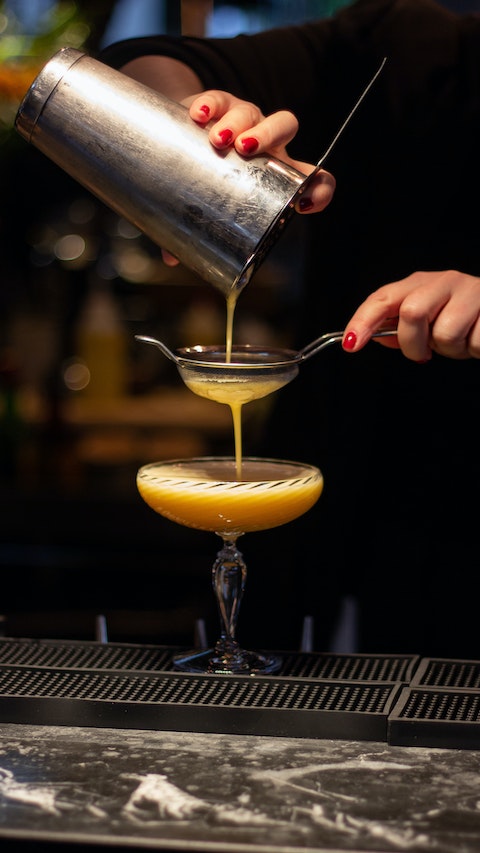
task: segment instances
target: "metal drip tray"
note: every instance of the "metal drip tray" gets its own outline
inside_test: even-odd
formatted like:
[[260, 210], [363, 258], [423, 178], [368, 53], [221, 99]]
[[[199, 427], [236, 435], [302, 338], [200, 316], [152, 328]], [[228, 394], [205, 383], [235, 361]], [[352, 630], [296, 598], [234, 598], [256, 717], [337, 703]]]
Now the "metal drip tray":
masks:
[[401, 684], [333, 681], [271, 677], [196, 675], [170, 672], [143, 674], [110, 672], [103, 670], [82, 670], [3, 666], [0, 670], [0, 718], [1, 722], [33, 723], [43, 725], [67, 725], [299, 737], [386, 741], [388, 714], [401, 688]]
[[480, 690], [411, 687], [402, 689], [399, 697], [390, 714], [388, 724], [388, 742], [393, 745], [418, 746], [464, 749], [480, 749]]

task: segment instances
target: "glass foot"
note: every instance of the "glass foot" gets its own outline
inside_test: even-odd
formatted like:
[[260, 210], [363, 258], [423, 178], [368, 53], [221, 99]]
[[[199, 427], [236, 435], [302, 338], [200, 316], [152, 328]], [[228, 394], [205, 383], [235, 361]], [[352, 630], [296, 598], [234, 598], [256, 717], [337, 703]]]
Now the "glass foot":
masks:
[[173, 657], [174, 668], [185, 672], [246, 675], [255, 674], [260, 675], [274, 673], [281, 667], [282, 660], [279, 656], [238, 649], [232, 652], [225, 651], [216, 647], [205, 650], [188, 652]]

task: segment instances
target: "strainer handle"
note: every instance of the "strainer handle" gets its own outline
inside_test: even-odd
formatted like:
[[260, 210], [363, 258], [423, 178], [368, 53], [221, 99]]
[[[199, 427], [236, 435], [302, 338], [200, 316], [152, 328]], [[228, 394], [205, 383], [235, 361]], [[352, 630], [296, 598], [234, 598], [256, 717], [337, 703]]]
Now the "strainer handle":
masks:
[[[345, 333], [344, 331], [338, 331], [336, 332], [326, 333], [305, 346], [303, 349], [298, 352], [298, 361], [304, 361], [317, 353], [326, 347], [334, 343], [342, 340]], [[373, 338], [389, 336], [393, 336], [397, 334], [397, 329], [379, 329], [371, 336]]]
[[149, 336], [141, 335], [135, 335], [135, 339], [139, 341], [151, 344], [157, 347], [168, 358], [178, 365], [180, 362], [179, 358], [161, 341]]

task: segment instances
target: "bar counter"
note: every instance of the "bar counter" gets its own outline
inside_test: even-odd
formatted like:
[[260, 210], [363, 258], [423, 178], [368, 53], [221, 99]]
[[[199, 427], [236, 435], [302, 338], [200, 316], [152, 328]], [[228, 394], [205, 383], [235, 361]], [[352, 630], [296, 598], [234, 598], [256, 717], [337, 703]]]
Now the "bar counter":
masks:
[[174, 647], [5, 638], [0, 640], [0, 845], [22, 851], [119, 850], [216, 851], [223, 853], [294, 853], [301, 850], [359, 853], [365, 851], [431, 853], [477, 853], [480, 849], [480, 662], [422, 658], [410, 655], [376, 655], [285, 652], [277, 675], [261, 676], [179, 673], [172, 667]]
[[444, 853], [477, 853], [480, 848], [480, 755], [477, 751], [388, 746], [384, 743], [171, 732], [5, 724], [0, 735], [0, 843], [13, 842], [22, 849], [57, 849], [53, 842], [74, 850], [75, 846], [138, 849], [293, 853], [297, 851], [440, 851]]

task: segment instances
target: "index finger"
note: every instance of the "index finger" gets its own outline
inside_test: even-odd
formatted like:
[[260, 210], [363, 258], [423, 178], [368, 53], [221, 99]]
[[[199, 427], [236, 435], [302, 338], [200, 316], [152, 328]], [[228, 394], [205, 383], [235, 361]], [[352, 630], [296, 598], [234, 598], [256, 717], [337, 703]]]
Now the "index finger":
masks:
[[[375, 336], [375, 332], [382, 328], [393, 329], [397, 328], [399, 311], [403, 298], [403, 293], [399, 293], [392, 285], [382, 287], [367, 297], [347, 323], [342, 343], [343, 348], [349, 352], [356, 352], [363, 348]], [[398, 348], [398, 343], [395, 337], [384, 339], [385, 346]]]

